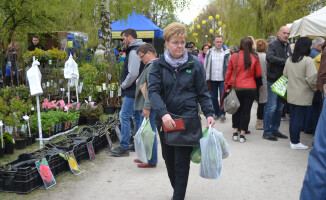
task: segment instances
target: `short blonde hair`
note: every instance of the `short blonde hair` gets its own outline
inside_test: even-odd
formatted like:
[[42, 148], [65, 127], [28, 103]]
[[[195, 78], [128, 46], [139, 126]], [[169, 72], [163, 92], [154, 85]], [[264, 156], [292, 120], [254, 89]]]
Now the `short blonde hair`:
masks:
[[165, 41], [169, 42], [171, 38], [171, 37], [175, 36], [180, 37], [184, 37], [185, 40], [187, 38], [187, 34], [186, 27], [182, 24], [177, 22], [173, 22], [165, 27], [163, 31], [163, 37]]
[[252, 47], [253, 51], [257, 51], [255, 50], [257, 49], [256, 42], [253, 36], [248, 36], [252, 41]]

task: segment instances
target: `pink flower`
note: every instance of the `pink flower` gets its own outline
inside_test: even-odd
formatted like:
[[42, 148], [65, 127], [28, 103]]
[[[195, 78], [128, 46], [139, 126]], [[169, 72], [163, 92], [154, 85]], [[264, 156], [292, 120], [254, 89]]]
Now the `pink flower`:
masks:
[[94, 105], [94, 104], [90, 102], [89, 101], [89, 105], [91, 106], [92, 109]]
[[43, 100], [45, 101], [42, 103], [42, 108], [46, 108], [48, 103], [48, 99], [47, 98]]

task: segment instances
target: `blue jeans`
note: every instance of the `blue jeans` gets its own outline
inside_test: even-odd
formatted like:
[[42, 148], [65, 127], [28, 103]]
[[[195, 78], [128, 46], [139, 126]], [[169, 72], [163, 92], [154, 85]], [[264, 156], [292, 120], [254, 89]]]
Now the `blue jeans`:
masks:
[[[157, 138], [156, 129], [155, 118], [156, 114], [154, 110], [151, 110], [150, 113], [150, 117], [149, 115], [150, 122], [152, 129], [155, 133], [154, 144], [153, 143], [152, 158], [147, 162], [150, 164], [157, 164], [158, 160], [157, 149]], [[134, 118], [135, 122], [135, 127], [136, 133], [140, 127], [142, 122], [144, 118], [142, 115], [142, 111], [141, 110], [137, 110], [136, 109]]]
[[280, 101], [278, 97], [278, 95], [271, 91], [271, 85], [274, 84], [268, 81], [267, 80], [268, 99], [266, 105], [265, 103], [264, 112], [264, 120], [263, 124], [264, 128], [264, 134], [270, 134], [274, 133], [279, 132], [279, 130], [281, 119], [281, 112], [284, 106]]
[[[221, 102], [221, 99], [224, 88], [224, 81], [210, 81], [211, 83], [211, 97], [213, 104], [213, 106], [215, 111], [215, 115], [218, 117], [220, 117], [225, 115], [225, 113], [224, 111], [219, 109], [219, 101]], [[220, 97], [218, 101], [218, 99], [218, 91], [220, 95]]]
[[129, 148], [130, 136], [130, 117], [132, 117], [134, 113], [134, 104], [135, 100], [134, 98], [126, 97], [127, 96], [123, 97], [123, 101], [120, 113], [121, 132], [122, 139], [121, 139], [120, 143], [120, 147], [121, 147], [126, 150], [130, 149]]
[[300, 141], [300, 133], [301, 125], [304, 119], [306, 111], [308, 106], [302, 106], [290, 104], [289, 103], [291, 116], [289, 125], [290, 139], [292, 144], [298, 144]]
[[326, 191], [326, 178], [325, 180], [326, 174], [326, 139], [325, 135], [326, 129], [326, 106], [324, 102], [322, 110], [315, 133], [314, 141], [314, 145], [311, 150], [309, 156], [308, 161], [308, 165], [300, 196], [300, 200], [321, 199], [325, 199]]

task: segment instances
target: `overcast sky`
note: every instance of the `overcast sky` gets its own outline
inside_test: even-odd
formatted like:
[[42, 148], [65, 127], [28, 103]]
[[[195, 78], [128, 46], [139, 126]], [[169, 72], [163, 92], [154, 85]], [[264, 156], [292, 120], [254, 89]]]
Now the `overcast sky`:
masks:
[[190, 0], [190, 4], [188, 9], [183, 9], [185, 10], [179, 11], [177, 12], [177, 16], [183, 23], [188, 24], [193, 20], [193, 18], [198, 16], [200, 11], [209, 3], [209, 0]]

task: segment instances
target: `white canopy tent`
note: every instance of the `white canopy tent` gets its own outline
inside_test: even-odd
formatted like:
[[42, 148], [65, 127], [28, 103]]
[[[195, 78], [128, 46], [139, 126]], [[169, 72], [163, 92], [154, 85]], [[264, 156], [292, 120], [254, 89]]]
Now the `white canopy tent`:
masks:
[[304, 17], [293, 22], [290, 33], [290, 38], [295, 38], [305, 36], [312, 38], [318, 37], [322, 37], [326, 38], [326, 6], [316, 11], [311, 14]]

